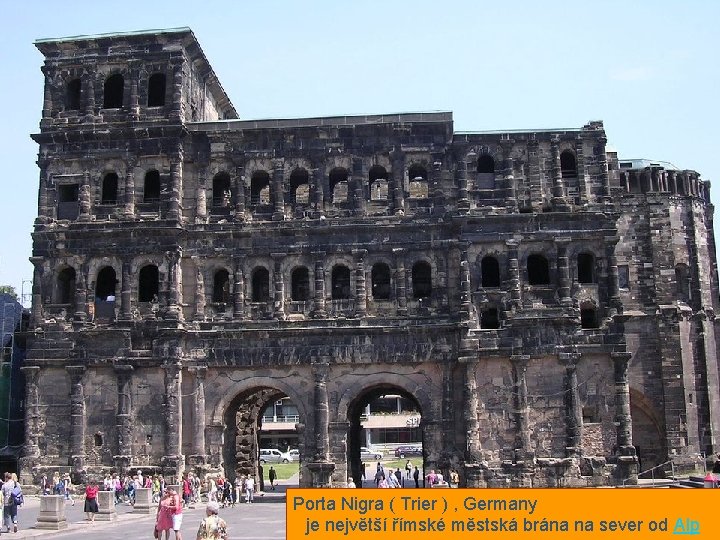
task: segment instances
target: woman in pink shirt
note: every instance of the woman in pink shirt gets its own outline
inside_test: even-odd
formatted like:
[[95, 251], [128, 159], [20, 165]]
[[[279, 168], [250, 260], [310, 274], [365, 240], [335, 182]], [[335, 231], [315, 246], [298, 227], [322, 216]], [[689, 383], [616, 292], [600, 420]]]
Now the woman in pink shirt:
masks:
[[167, 488], [159, 503], [156, 521], [156, 530], [160, 533], [165, 532], [165, 540], [169, 540], [169, 533], [171, 529], [175, 532], [175, 540], [182, 540], [180, 529], [182, 524], [182, 503], [179, 495], [171, 488]]

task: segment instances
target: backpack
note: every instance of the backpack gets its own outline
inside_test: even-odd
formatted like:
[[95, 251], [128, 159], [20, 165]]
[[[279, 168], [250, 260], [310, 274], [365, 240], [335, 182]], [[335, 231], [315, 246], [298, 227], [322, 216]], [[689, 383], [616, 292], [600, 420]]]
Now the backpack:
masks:
[[17, 506], [22, 506], [24, 503], [24, 497], [20, 486], [16, 485], [11, 492], [11, 498], [13, 503]]

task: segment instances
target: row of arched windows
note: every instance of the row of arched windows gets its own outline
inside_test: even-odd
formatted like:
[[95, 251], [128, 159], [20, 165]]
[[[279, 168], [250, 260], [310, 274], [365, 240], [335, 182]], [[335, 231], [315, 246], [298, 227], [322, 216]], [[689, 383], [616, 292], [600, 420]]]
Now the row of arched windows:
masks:
[[[162, 188], [160, 175], [159, 171], [154, 169], [146, 172], [144, 178], [142, 203], [157, 204], [160, 200]], [[101, 204], [108, 205], [118, 204], [118, 175], [113, 172], [109, 172], [103, 177], [100, 200]]]
[[[107, 77], [104, 83], [103, 90], [103, 108], [108, 109], [122, 108], [124, 102], [125, 80], [122, 74], [116, 73]], [[146, 105], [149, 107], [159, 107], [165, 105], [166, 93], [166, 75], [163, 73], [154, 73], [148, 78], [147, 89], [147, 98]], [[82, 80], [79, 78], [74, 78], [67, 82], [65, 89], [65, 110], [80, 110], [81, 106], [82, 90]]]
[[[549, 264], [547, 258], [540, 254], [530, 254], [527, 259], [526, 265], [529, 285], [545, 285], [550, 284], [550, 275]], [[495, 288], [501, 286], [501, 278], [500, 265], [497, 258], [493, 256], [486, 256], [482, 258], [480, 266], [480, 286], [487, 288]], [[577, 282], [581, 284], [589, 284], [596, 283], [595, 258], [591, 253], [580, 253], [577, 257], [576, 261], [577, 265]]]

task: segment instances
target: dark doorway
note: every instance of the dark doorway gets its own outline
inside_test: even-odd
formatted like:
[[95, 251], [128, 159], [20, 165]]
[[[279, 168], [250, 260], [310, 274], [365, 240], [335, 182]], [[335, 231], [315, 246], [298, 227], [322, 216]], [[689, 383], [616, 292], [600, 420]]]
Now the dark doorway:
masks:
[[156, 265], [147, 265], [140, 270], [139, 276], [138, 299], [139, 302], [150, 302], [158, 300], [159, 290], [159, 271]]

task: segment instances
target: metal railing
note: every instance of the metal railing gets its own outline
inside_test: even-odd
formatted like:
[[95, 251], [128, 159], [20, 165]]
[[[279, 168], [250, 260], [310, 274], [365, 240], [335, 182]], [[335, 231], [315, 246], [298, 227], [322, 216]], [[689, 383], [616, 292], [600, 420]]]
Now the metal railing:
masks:
[[[671, 478], [675, 478], [675, 469], [673, 460], [669, 460], [664, 462], [649, 469], [642, 471], [638, 473], [637, 478], [640, 479], [642, 475], [649, 473], [651, 474], [651, 478], [652, 486], [654, 486], [656, 481], [655, 474], [655, 470], [660, 469], [666, 467], [669, 463], [671, 470]], [[629, 479], [625, 479], [622, 484], [624, 488]]]

